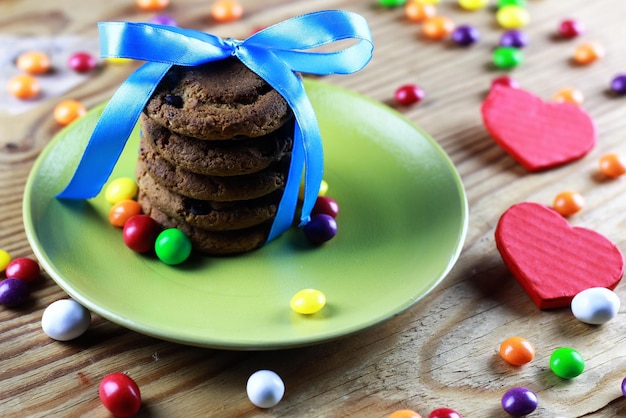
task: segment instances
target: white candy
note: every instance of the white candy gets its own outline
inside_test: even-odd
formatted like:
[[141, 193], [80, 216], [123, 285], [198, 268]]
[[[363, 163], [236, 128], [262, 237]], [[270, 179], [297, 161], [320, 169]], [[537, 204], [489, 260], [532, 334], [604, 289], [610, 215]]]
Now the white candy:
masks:
[[42, 317], [41, 324], [43, 331], [51, 338], [60, 341], [68, 341], [76, 338], [83, 334], [89, 327], [91, 320], [90, 312], [76, 301], [69, 299], [62, 299], [54, 302], [47, 307], [44, 312]]
[[594, 287], [582, 291], [575, 296], [571, 303], [571, 309], [574, 316], [581, 321], [590, 324], [598, 325], [606, 323], [617, 315], [620, 307], [620, 301], [618, 296], [612, 291], [606, 288], [600, 287]]
[[274, 406], [280, 402], [284, 394], [285, 388], [283, 381], [275, 372], [268, 370], [259, 370], [251, 375], [247, 382], [246, 389], [248, 397], [255, 406], [262, 408], [269, 408]]

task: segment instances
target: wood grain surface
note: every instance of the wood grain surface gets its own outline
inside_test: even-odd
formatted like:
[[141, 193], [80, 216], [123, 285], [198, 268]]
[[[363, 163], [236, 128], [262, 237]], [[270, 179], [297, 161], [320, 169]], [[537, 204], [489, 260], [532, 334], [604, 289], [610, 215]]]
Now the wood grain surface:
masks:
[[[364, 71], [350, 76], [328, 76], [326, 80], [392, 106], [394, 89], [404, 83], [418, 83], [427, 93], [422, 104], [396, 109], [435, 138], [455, 163], [466, 189], [470, 208], [469, 231], [460, 259], [446, 279], [434, 291], [410, 309], [377, 326], [339, 340], [305, 348], [259, 352], [235, 352], [189, 347], [161, 341], [129, 331], [94, 315], [91, 327], [84, 336], [67, 343], [54, 342], [41, 331], [40, 322], [44, 307], [67, 295], [45, 274], [36, 285], [29, 303], [18, 309], [0, 308], [0, 417], [110, 417], [96, 395], [99, 382], [107, 374], [118, 370], [134, 377], [143, 394], [142, 417], [385, 417], [397, 409], [411, 408], [425, 417], [436, 407], [456, 408], [465, 418], [505, 417], [500, 401], [505, 390], [522, 385], [536, 391], [540, 402], [535, 417], [625, 417], [626, 403], [619, 386], [626, 375], [626, 308], [622, 306], [616, 319], [602, 326], [590, 326], [575, 320], [568, 308], [540, 312], [504, 265], [494, 243], [494, 229], [501, 214], [514, 203], [533, 201], [550, 205], [556, 193], [572, 188], [585, 196], [586, 207], [569, 222], [601, 232], [622, 249], [626, 249], [626, 179], [606, 180], [598, 172], [598, 158], [608, 152], [626, 153], [626, 99], [608, 93], [611, 77], [626, 70], [626, 2], [614, 0], [528, 0], [531, 23], [525, 30], [530, 38], [523, 65], [510, 72], [523, 87], [548, 101], [559, 88], [576, 87], [585, 95], [584, 105], [598, 128], [598, 144], [587, 156], [569, 165], [531, 175], [492, 142], [481, 121], [480, 106], [493, 78], [504, 73], [491, 65], [491, 52], [502, 32], [495, 22], [493, 7], [475, 12], [462, 11], [453, 0], [442, 0], [437, 10], [457, 22], [475, 25], [483, 34], [479, 43], [464, 49], [445, 41], [428, 41], [420, 35], [420, 25], [406, 21], [402, 9], [384, 9], [374, 0], [243, 0], [245, 18], [231, 24], [218, 24], [209, 19], [210, 0], [172, 0], [168, 11], [181, 25], [227, 37], [244, 38], [253, 30], [305, 12], [329, 8], [353, 10], [368, 18], [375, 42], [374, 59]], [[60, 129], [52, 118], [52, 108], [62, 98], [76, 98], [91, 107], [109, 98], [135, 65], [105, 66], [60, 97], [42, 98], [26, 113], [0, 113], [0, 246], [14, 257], [33, 256], [22, 225], [22, 196], [26, 179], [36, 157]], [[0, 36], [41, 37], [50, 40], [69, 35], [95, 40], [97, 20], [148, 20], [153, 14], [139, 11], [132, 0], [83, 1], [1, 0], [0, 5]], [[245, 381], [256, 369], [274, 369], [287, 384], [283, 402], [268, 410], [256, 409], [246, 398]], [[569, 345], [583, 353], [587, 370], [576, 379], [562, 380], [549, 371], [548, 360], [553, 349]], [[538, 351], [535, 360], [522, 368], [505, 365], [498, 355], [499, 342], [514, 334], [533, 341]], [[570, 60], [577, 43], [594, 40], [605, 46], [607, 56], [590, 66], [574, 66]], [[555, 38], [558, 23], [568, 17], [583, 21], [588, 30], [576, 41]], [[626, 287], [621, 283], [615, 292], [626, 301]]]

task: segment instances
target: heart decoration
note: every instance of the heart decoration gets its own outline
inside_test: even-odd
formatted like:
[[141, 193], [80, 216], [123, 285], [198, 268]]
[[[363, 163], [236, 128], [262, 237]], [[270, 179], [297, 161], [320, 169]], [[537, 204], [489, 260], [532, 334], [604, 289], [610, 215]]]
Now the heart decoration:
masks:
[[594, 124], [589, 115], [578, 106], [568, 103], [546, 102], [522, 89], [499, 85], [494, 85], [480, 108], [484, 124], [496, 143], [524, 167], [529, 173], [551, 168], [571, 162], [584, 156], [592, 149], [596, 142], [596, 132]]
[[553, 209], [541, 204], [525, 202], [511, 206], [501, 217], [495, 230], [495, 239], [497, 247], [505, 263], [522, 287], [540, 309], [567, 307], [576, 294], [591, 287], [603, 287], [613, 290], [621, 280], [624, 270], [624, 258], [619, 248], [604, 236], [590, 229], [571, 226], [567, 220]]

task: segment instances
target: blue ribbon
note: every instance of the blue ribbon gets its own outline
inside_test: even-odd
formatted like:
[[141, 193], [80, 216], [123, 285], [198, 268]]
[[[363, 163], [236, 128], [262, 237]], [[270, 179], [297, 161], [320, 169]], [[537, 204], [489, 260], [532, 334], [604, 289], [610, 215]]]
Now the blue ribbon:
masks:
[[[57, 197], [72, 199], [88, 199], [97, 195], [108, 179], [143, 109], [160, 81], [173, 65], [194, 66], [234, 56], [279, 92], [292, 108], [295, 118], [294, 142], [287, 184], [267, 241], [272, 240], [290, 228], [295, 214], [301, 177], [304, 171], [304, 194], [301, 212], [300, 226], [308, 222], [323, 178], [323, 154], [321, 138], [314, 111], [307, 97], [301, 80], [295, 72], [323, 75], [353, 73], [363, 68], [371, 60], [373, 45], [370, 31], [365, 19], [359, 15], [348, 11], [326, 10], [294, 17], [260, 31], [243, 40], [225, 39], [198, 31], [148, 23], [110, 22], [99, 23], [101, 56], [105, 57], [134, 59], [147, 61], [124, 82], [109, 101], [96, 125], [76, 170], [68, 185]], [[309, 51], [345, 39], [353, 39], [357, 42], [337, 51], [325, 52]]]

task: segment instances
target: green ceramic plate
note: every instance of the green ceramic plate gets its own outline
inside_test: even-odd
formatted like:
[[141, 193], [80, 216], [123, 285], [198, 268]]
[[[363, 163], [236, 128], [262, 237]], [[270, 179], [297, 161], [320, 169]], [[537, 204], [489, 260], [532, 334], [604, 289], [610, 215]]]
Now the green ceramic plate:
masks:
[[[334, 239], [319, 248], [308, 247], [297, 228], [253, 253], [229, 258], [213, 258], [197, 256], [178, 266], [167, 266], [154, 257], [136, 254], [124, 245], [121, 230], [107, 223], [109, 205], [101, 195], [87, 201], [60, 201], [54, 197], [68, 182], [103, 107], [96, 108], [58, 134], [37, 160], [27, 183], [24, 199], [24, 221], [28, 238], [41, 265], [63, 290], [93, 312], [127, 328], [165, 340], [197, 346], [230, 349], [274, 349], [308, 345], [348, 335], [385, 320], [415, 304], [445, 277], [459, 256], [467, 229], [467, 204], [462, 183], [451, 161], [434, 141], [399, 114], [381, 104], [345, 90], [315, 81], [306, 81], [306, 88], [319, 120], [325, 148], [325, 179], [330, 187], [328, 193], [340, 203], [339, 232]], [[326, 293], [327, 305], [315, 315], [303, 316], [290, 310], [290, 297], [303, 288], [314, 288]], [[136, 128], [111, 178], [133, 176], [139, 136]]]

